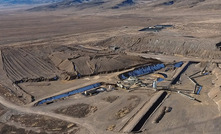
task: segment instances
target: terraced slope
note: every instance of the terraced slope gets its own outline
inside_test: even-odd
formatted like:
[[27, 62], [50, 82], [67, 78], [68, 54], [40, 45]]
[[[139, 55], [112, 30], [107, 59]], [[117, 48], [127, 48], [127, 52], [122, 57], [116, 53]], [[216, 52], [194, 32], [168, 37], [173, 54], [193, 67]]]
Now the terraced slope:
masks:
[[50, 79], [55, 77], [56, 75], [57, 69], [52, 65], [41, 59], [22, 49], [6, 49], [2, 50], [2, 56], [4, 67], [5, 72], [6, 70], [7, 75], [13, 82], [17, 82], [21, 80], [38, 79], [42, 78], [46, 79]]

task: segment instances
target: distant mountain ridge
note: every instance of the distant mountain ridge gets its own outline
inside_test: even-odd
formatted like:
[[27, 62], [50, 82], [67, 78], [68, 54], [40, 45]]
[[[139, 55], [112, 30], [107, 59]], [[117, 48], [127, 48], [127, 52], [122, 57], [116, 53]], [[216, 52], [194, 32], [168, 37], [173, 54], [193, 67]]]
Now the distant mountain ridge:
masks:
[[130, 9], [138, 7], [141, 5], [145, 7], [153, 8], [149, 10], [153, 10], [155, 8], [173, 9], [176, 8], [188, 8], [186, 9], [193, 8], [198, 8], [204, 10], [210, 8], [215, 10], [219, 10], [221, 6], [220, 2], [221, 0], [0, 0], [0, 4], [45, 4], [43, 5], [36, 5], [26, 11], [53, 11], [59, 9], [74, 8], [78, 10], [93, 8], [97, 10], [100, 9], [104, 10], [105, 9], [119, 10], [122, 9]]
[[[140, 1], [138, 0], [63, 0], [61, 1], [46, 5], [32, 8], [33, 9], [29, 9], [29, 11], [35, 11], [48, 10], [52, 10], [68, 8], [73, 7], [83, 8], [87, 8], [94, 7], [102, 5], [106, 3], [107, 5], [109, 4], [113, 6], [108, 7], [111, 9], [118, 9], [118, 8], [131, 6], [136, 4], [136, 1]], [[114, 5], [111, 4], [115, 3]]]
[[61, 1], [46, 5], [32, 8], [27, 11], [34, 11], [49, 10], [53, 10], [58, 9], [67, 8], [71, 7], [76, 6], [87, 4], [89, 4], [86, 6], [91, 6], [95, 5], [94, 6], [103, 4], [104, 2], [104, 0], [61, 0]]
[[50, 3], [62, 1], [63, 0], [0, 0], [0, 4], [14, 4], [12, 5], [19, 4], [39, 4]]
[[124, 6], [134, 5], [135, 4], [134, 0], [127, 0], [123, 1], [115, 6], [112, 7], [112, 9], [116, 9]]

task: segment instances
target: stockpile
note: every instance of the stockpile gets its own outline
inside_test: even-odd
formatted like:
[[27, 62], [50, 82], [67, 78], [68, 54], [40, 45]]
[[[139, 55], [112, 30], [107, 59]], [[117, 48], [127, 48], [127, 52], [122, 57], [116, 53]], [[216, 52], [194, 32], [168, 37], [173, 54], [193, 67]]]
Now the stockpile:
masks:
[[159, 63], [159, 61], [152, 59], [147, 59], [136, 56], [131, 56], [124, 54], [115, 53], [99, 52], [90, 52], [80, 49], [82, 50], [74, 50], [72, 51], [76, 54], [68, 54], [64, 52], [56, 52], [50, 55], [49, 57], [56, 67], [60, 70], [66, 73], [68, 73], [77, 77], [93, 75], [103, 73], [108, 73], [118, 71], [125, 69], [126, 69], [140, 65], [152, 63]]
[[144, 59], [139, 57], [124, 55], [113, 55], [111, 56], [107, 55], [103, 55], [105, 56], [91, 57], [91, 58], [87, 56], [78, 58], [71, 61], [75, 64], [76, 70], [80, 75], [86, 75], [103, 73], [117, 71], [121, 70], [135, 66], [148, 63], [153, 61], [154, 60]]

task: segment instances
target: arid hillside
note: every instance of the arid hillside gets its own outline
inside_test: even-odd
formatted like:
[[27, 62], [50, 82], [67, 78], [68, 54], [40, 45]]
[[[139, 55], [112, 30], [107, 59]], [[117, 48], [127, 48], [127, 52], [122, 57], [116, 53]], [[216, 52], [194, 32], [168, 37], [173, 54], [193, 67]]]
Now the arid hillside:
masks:
[[[132, 133], [151, 134], [192, 133], [196, 134], [209, 133], [216, 134], [220, 133], [221, 113], [221, 85], [220, 81], [221, 75], [221, 0], [215, 0], [51, 0], [46, 3], [22, 5], [16, 4], [5, 6], [0, 1], [0, 133], [9, 134], [13, 133], [18, 134], [28, 133], [33, 134], [113, 134]], [[10, 0], [11, 4], [18, 1]], [[19, 1], [21, 3], [26, 1]]]

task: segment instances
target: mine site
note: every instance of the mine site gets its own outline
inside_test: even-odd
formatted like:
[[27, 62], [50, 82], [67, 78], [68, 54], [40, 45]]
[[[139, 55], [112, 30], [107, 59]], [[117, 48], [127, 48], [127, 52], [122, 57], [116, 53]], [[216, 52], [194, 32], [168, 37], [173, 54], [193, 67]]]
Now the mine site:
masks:
[[221, 0], [215, 0], [47, 0], [26, 0], [22, 1], [14, 0], [5, 1], [0, 0], [0, 125], [0, 134], [7, 134], [131, 134], [135, 133], [146, 134], [219, 134], [221, 130], [221, 14]]

